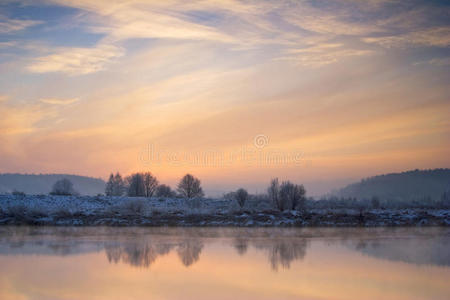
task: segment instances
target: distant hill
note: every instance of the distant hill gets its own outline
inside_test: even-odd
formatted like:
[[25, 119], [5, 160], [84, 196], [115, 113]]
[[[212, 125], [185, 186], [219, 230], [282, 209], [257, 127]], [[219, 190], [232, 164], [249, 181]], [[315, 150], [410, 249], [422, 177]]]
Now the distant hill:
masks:
[[398, 173], [394, 173], [376, 176], [364, 179], [357, 183], [351, 184], [331, 194], [340, 197], [353, 197], [359, 199], [369, 199], [376, 195], [379, 199], [394, 200], [419, 200], [425, 197], [430, 197], [434, 200], [439, 200], [443, 193], [450, 189], [450, 169], [436, 169], [432, 170], [417, 170]]
[[82, 195], [95, 195], [100, 193], [104, 193], [105, 187], [105, 183], [102, 179], [68, 174], [0, 174], [0, 193], [8, 193], [14, 190], [24, 192], [27, 194], [47, 194], [50, 192], [53, 185], [56, 181], [62, 178], [67, 178], [73, 183], [74, 189]]

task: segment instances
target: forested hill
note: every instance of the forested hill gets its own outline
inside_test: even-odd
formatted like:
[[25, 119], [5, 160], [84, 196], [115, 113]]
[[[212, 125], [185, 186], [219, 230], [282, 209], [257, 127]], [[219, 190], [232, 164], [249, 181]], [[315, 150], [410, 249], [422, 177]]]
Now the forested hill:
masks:
[[58, 179], [67, 178], [72, 182], [75, 190], [83, 195], [95, 195], [100, 193], [104, 193], [105, 187], [105, 183], [102, 179], [68, 174], [0, 174], [0, 193], [9, 193], [15, 190], [29, 194], [47, 194], [50, 192], [53, 185]]
[[450, 169], [436, 169], [432, 170], [417, 170], [398, 173], [394, 173], [376, 176], [364, 179], [357, 183], [351, 184], [331, 194], [340, 197], [354, 197], [360, 199], [369, 199], [377, 195], [380, 199], [405, 200], [419, 200], [428, 197], [435, 200], [439, 200], [443, 193], [450, 189]]

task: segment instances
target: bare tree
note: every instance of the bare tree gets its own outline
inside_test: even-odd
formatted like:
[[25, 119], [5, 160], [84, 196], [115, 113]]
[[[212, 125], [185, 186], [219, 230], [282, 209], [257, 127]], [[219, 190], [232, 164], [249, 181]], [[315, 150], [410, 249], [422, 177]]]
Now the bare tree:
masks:
[[298, 206], [302, 209], [304, 209], [304, 205], [306, 200], [305, 196], [306, 192], [303, 185], [298, 185], [294, 184], [289, 181], [284, 181], [281, 185], [279, 191], [279, 209], [282, 210], [289, 208], [293, 210]]
[[170, 187], [170, 186], [163, 184], [161, 185], [160, 185], [156, 188], [156, 192], [155, 193], [156, 197], [167, 197], [165, 198], [175, 197], [175, 194]]
[[278, 178], [275, 178], [271, 180], [270, 185], [268, 189], [268, 193], [269, 197], [272, 201], [274, 206], [278, 208], [279, 208], [279, 183]]
[[141, 173], [136, 173], [129, 176], [126, 178], [127, 184], [127, 192], [128, 196], [133, 197], [144, 197], [146, 194], [144, 179]]
[[63, 195], [65, 196], [76, 195], [77, 193], [74, 189], [71, 181], [65, 178], [64, 178], [55, 182], [52, 189], [50, 193], [52, 195]]
[[201, 183], [199, 179], [190, 174], [186, 174], [180, 181], [178, 185], [177, 190], [183, 197], [188, 198], [201, 197], [204, 195], [203, 191], [201, 187]]
[[298, 185], [294, 184], [289, 181], [283, 181], [280, 187], [277, 177], [276, 179], [272, 179], [268, 191], [269, 197], [272, 201], [275, 207], [282, 211], [289, 208], [292, 209], [299, 208], [303, 210], [305, 207], [306, 200], [305, 196], [306, 192], [303, 185]]
[[117, 172], [114, 177], [114, 184], [113, 195], [116, 196], [122, 196], [125, 191], [125, 183], [120, 174], [120, 173]]
[[120, 174], [117, 172], [115, 176], [112, 172], [110, 175], [105, 188], [105, 194], [108, 196], [122, 196], [124, 192], [124, 182]]
[[142, 174], [143, 180], [144, 181], [145, 195], [147, 197], [152, 197], [155, 192], [158, 185], [158, 181], [156, 177], [151, 174], [153, 173], [147, 172]]
[[241, 188], [237, 190], [235, 194], [236, 199], [240, 207], [243, 208], [247, 199], [248, 199], [248, 193], [245, 189]]
[[113, 173], [111, 173], [108, 180], [106, 184], [105, 191], [105, 195], [108, 196], [113, 196], [114, 190], [114, 177]]

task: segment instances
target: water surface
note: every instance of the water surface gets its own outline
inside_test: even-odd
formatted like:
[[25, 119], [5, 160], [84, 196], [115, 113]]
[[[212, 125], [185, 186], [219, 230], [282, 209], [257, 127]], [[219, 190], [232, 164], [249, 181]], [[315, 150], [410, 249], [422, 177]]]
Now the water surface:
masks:
[[450, 299], [450, 230], [446, 228], [347, 228], [343, 229], [321, 228], [294, 229], [280, 228], [255, 229], [251, 228], [106, 228], [99, 227], [82, 228], [0, 227], [0, 299], [6, 300], [15, 299], [94, 299], [98, 300], [131, 299], [263, 299]]

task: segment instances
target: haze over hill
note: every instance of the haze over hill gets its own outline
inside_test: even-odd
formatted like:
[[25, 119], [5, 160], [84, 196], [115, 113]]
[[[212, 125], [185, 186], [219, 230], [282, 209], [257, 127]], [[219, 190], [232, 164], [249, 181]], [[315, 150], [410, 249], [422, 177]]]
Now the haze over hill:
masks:
[[376, 196], [382, 199], [391, 200], [410, 200], [415, 199], [420, 200], [429, 197], [434, 200], [438, 200], [444, 192], [450, 189], [450, 169], [434, 169], [432, 170], [416, 170], [399, 173], [394, 173], [375, 176], [363, 179], [359, 182], [351, 184], [339, 190], [332, 192], [333, 195], [340, 197], [350, 197], [360, 199], [369, 199]]
[[72, 182], [76, 191], [83, 195], [95, 195], [100, 193], [104, 193], [105, 183], [102, 179], [84, 176], [65, 174], [12, 174], [8, 173], [6, 174], [0, 174], [0, 193], [7, 193], [15, 190], [23, 192], [27, 194], [47, 194], [50, 192], [53, 185], [58, 179], [67, 178]]

